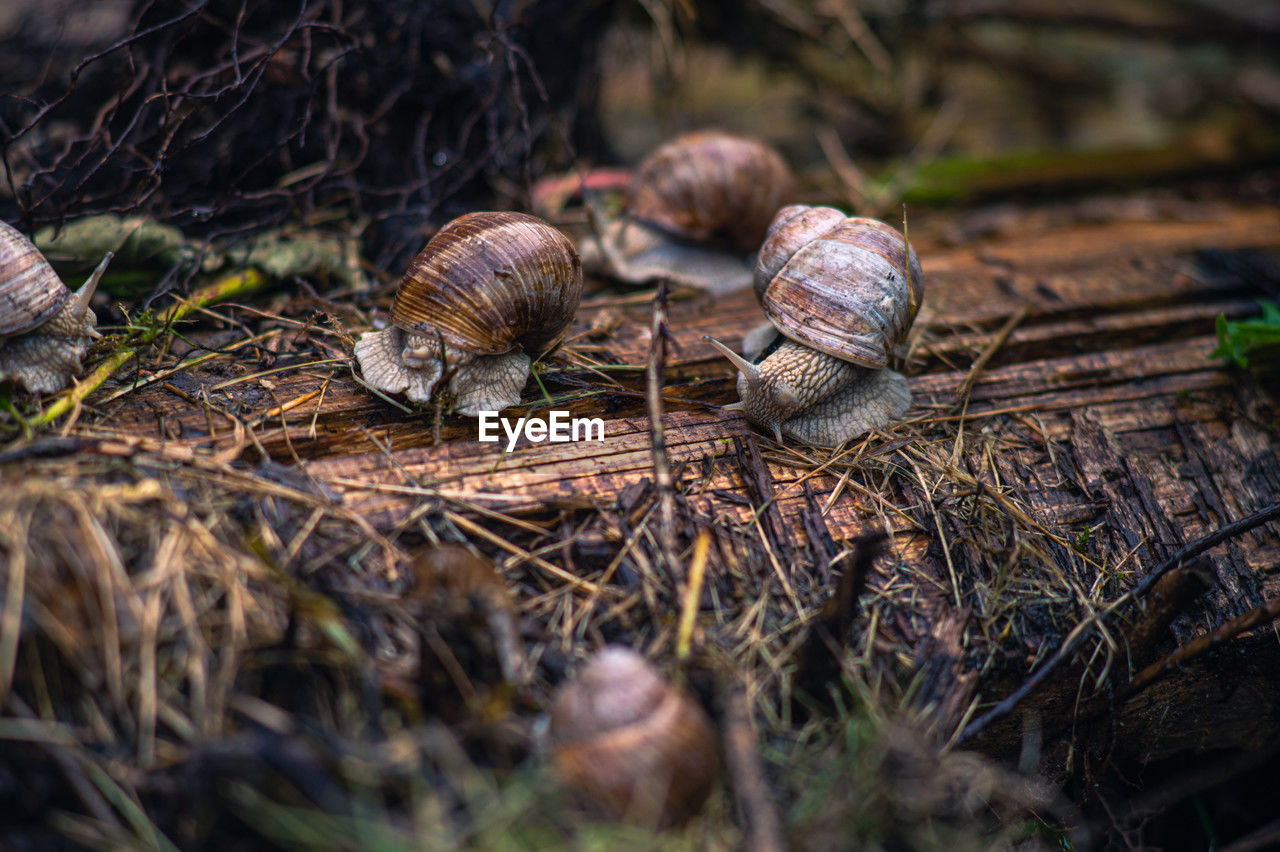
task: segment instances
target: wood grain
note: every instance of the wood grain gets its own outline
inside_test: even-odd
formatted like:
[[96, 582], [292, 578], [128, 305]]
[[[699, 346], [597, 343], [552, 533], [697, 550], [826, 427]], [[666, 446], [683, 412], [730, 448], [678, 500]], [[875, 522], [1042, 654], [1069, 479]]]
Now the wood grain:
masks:
[[[958, 247], [917, 244], [928, 288], [906, 362], [915, 401], [908, 424], [873, 440], [867, 452], [881, 452], [885, 469], [911, 465], [910, 448], [894, 444], [900, 434], [930, 435], [931, 423], [962, 424], [968, 447], [992, 449], [988, 457], [965, 460], [1046, 526], [1085, 542], [1097, 558], [1121, 565], [1116, 578], [1081, 577], [1068, 549], [1049, 550], [1079, 584], [1125, 583], [1196, 537], [1280, 500], [1280, 370], [1230, 371], [1209, 358], [1216, 315], [1247, 316], [1280, 282], [1280, 211], [1268, 207], [1221, 207], [1203, 220], [1067, 224]], [[343, 366], [309, 366], [302, 338], [293, 342], [298, 368], [214, 390], [258, 368], [219, 359], [107, 405], [101, 428], [222, 449], [236, 446], [236, 420], [254, 425], [244, 457], [254, 458], [259, 446], [278, 461], [292, 461], [380, 529], [395, 529], [431, 500], [444, 499], [466, 514], [476, 507], [528, 518], [584, 509], [609, 512], [653, 473], [640, 373], [608, 373], [614, 384], [553, 359], [545, 383], [552, 394], [577, 397], [554, 406], [607, 421], [603, 443], [477, 443], [475, 421], [445, 417], [436, 436], [430, 413], [405, 413], [368, 393]], [[797, 456], [755, 432], [735, 413], [718, 409], [735, 398], [732, 371], [702, 338], [707, 334], [733, 345], [764, 317], [751, 292], [672, 300], [668, 319], [675, 346], [666, 366], [665, 441], [688, 506], [715, 522], [742, 524], [764, 503], [767, 534], [779, 549], [801, 552], [814, 530], [810, 507], [825, 506], [825, 529], [837, 546], [883, 526], [895, 535], [870, 592], [897, 600], [898, 616], [878, 628], [886, 638], [913, 646], [933, 670], [927, 695], [947, 724], [956, 724], [977, 684], [961, 639], [968, 614], [953, 606], [956, 591], [936, 535], [912, 511], [910, 487], [901, 488], [899, 512], [875, 500], [877, 481], [841, 483], [837, 470], [811, 475], [795, 465]], [[1166, 649], [1280, 594], [1280, 531], [1271, 523], [1209, 553], [1213, 588], [1163, 632]], [[642, 366], [650, 350], [648, 309], [604, 298], [582, 309], [567, 348], [603, 364]], [[1170, 677], [1117, 715], [1134, 751], [1143, 749], [1143, 724], [1178, 702], [1178, 677]], [[1001, 325], [1020, 310], [1025, 316], [979, 374], [962, 409], [954, 391]], [[1254, 737], [1258, 731], [1214, 733], [1189, 715], [1172, 741], [1199, 748]], [[1016, 678], [1051, 647], [1010, 648], [1003, 664]], [[613, 332], [593, 338], [589, 331], [607, 310], [621, 315]], [[985, 702], [1009, 686], [996, 672], [981, 683]], [[517, 416], [547, 408], [532, 385]], [[1207, 701], [1220, 684], [1206, 680], [1195, 694]], [[1271, 708], [1276, 697], [1261, 686], [1251, 694]], [[1054, 643], [1056, 627], [1047, 623], [1038, 641]]]

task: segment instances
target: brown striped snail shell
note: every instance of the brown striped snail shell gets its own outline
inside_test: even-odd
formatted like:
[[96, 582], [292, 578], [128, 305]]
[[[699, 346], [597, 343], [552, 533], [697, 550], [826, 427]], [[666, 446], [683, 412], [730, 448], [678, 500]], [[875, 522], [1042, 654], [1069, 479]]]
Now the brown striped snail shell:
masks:
[[754, 284], [770, 325], [747, 335], [744, 359], [717, 342], [710, 341], [739, 368], [739, 406], [749, 421], [773, 431], [779, 441], [784, 434], [811, 445], [833, 446], [869, 430], [885, 426], [906, 412], [912, 398], [904, 377], [886, 367], [892, 348], [906, 338], [923, 298], [923, 280], [918, 259], [901, 232], [878, 220], [847, 217], [835, 208], [792, 205], [779, 211], [758, 256]]
[[582, 279], [581, 263], [571, 242], [559, 231], [536, 217], [514, 212], [479, 212], [464, 215], [443, 226], [411, 264], [397, 288], [388, 329], [364, 334], [353, 350], [364, 378], [372, 387], [392, 393], [404, 393], [411, 401], [428, 402], [439, 381], [449, 372], [448, 388], [458, 412], [476, 417], [481, 411], [497, 411], [518, 403], [532, 360], [547, 351], [571, 323], [581, 297]]
[[717, 131], [702, 131], [686, 134], [659, 147], [642, 162], [631, 185], [627, 210], [634, 218], [657, 225], [685, 239], [726, 244], [745, 254], [758, 248], [777, 210], [795, 188], [790, 170], [779, 153], [762, 142]]
[[698, 811], [708, 796], [718, 773], [719, 755], [715, 730], [699, 704], [683, 690], [671, 684], [639, 654], [622, 646], [607, 646], [558, 691], [552, 703], [548, 733], [554, 766], [567, 786], [614, 817], [652, 825], [678, 825]]
[[0, 222], [0, 379], [12, 379], [34, 393], [53, 393], [64, 387], [72, 376], [81, 373], [81, 360], [92, 341], [102, 336], [96, 329], [96, 317], [88, 304], [111, 257], [107, 255], [81, 289], [73, 293], [69, 290], [31, 240], [8, 224]]
[[795, 192], [794, 176], [779, 153], [762, 142], [717, 131], [699, 131], [678, 137], [655, 150], [638, 167], [629, 187], [625, 218], [601, 227], [603, 235], [583, 246], [584, 263], [591, 269], [631, 283], [645, 283], [661, 278], [719, 292], [746, 286], [750, 279], [750, 268], [743, 258], [758, 247], [775, 212]]

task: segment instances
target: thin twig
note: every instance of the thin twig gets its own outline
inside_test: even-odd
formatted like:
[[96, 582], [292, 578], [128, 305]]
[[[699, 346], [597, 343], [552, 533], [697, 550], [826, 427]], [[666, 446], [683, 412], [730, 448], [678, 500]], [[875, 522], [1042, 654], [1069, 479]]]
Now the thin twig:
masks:
[[966, 398], [981, 374], [985, 366], [998, 350], [1005, 344], [1012, 333], [1030, 314], [1030, 308], [1024, 305], [1007, 319], [984, 350], [973, 363], [965, 377], [957, 388], [956, 397], [958, 401], [962, 401]]
[[1215, 647], [1220, 647], [1235, 636], [1280, 617], [1280, 598], [1274, 598], [1242, 615], [1227, 621], [1208, 633], [1201, 635], [1181, 646], [1162, 659], [1146, 667], [1132, 681], [1126, 690], [1126, 695], [1131, 695], [1143, 689], [1166, 672], [1199, 656]]
[[735, 684], [728, 688], [725, 702], [724, 741], [727, 764], [739, 813], [744, 824], [745, 848], [767, 852], [780, 852], [788, 848], [783, 831], [783, 823], [766, 781], [746, 689], [740, 684]]
[[815, 130], [815, 136], [832, 169], [845, 188], [847, 199], [859, 214], [872, 206], [876, 194], [868, 177], [849, 156], [835, 130], [827, 125]]
[[1221, 852], [1252, 852], [1269, 848], [1273, 848], [1280, 843], [1280, 818], [1270, 822], [1247, 835], [1221, 848]]
[[657, 538], [665, 568], [679, 587], [683, 574], [677, 564], [675, 538], [675, 503], [674, 488], [664, 436], [662, 394], [663, 372], [667, 351], [667, 281], [661, 280], [653, 300], [650, 350], [646, 378], [646, 398], [650, 422], [653, 467], [659, 502], [659, 528]]
[[677, 636], [676, 649], [677, 658], [681, 660], [688, 659], [692, 646], [692, 638], [699, 605], [701, 598], [711, 534], [709, 530], [701, 529], [695, 542], [694, 552], [690, 567], [688, 583], [685, 592]]
[[[1116, 601], [1109, 610], [1113, 612], [1126, 601], [1141, 598], [1166, 573], [1187, 560], [1233, 537], [1280, 517], [1280, 502], [1230, 524], [1185, 546], [1142, 579], [1131, 591]], [[1096, 620], [1082, 624], [1070, 639], [1064, 643], [1050, 660], [1015, 691], [965, 728], [956, 742], [962, 743], [977, 737], [992, 723], [1008, 715], [1054, 671], [1073, 655], [1092, 634], [1097, 624]]]

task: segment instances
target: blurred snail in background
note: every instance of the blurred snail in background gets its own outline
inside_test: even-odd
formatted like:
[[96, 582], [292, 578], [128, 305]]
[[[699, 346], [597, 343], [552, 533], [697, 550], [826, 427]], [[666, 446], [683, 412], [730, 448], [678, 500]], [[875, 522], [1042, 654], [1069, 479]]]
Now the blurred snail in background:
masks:
[[666, 826], [681, 823], [697, 812], [708, 797], [718, 772], [719, 756], [716, 733], [703, 709], [689, 694], [670, 683], [638, 653], [618, 645], [604, 648], [558, 691], [551, 706], [549, 732], [553, 764], [567, 786], [615, 818], [625, 818], [642, 824]]
[[112, 256], [108, 254], [79, 291], [73, 292], [68, 289], [45, 258], [27, 237], [6, 223], [0, 222], [0, 379], [11, 378], [34, 393], [53, 393], [63, 388], [73, 375], [81, 373], [81, 360], [91, 343], [103, 336], [96, 330], [96, 317], [88, 304]]
[[631, 180], [623, 219], [596, 226], [597, 233], [587, 238], [582, 247], [583, 263], [588, 270], [639, 285], [663, 278], [682, 284], [721, 293], [749, 285], [752, 271], [745, 258], [758, 247], [775, 212], [792, 197], [796, 184], [791, 172], [779, 153], [761, 142], [716, 131], [701, 131], [680, 136], [656, 149], [640, 164]]
[[780, 442], [783, 434], [811, 445], [834, 446], [872, 429], [881, 428], [902, 415], [910, 407], [911, 395], [904, 376], [886, 367], [891, 350], [906, 337], [921, 304], [924, 288], [919, 262], [902, 233], [881, 221], [848, 217], [836, 208], [792, 205], [779, 210], [757, 259], [754, 286], [770, 323], [751, 332], [744, 341], [744, 358], [715, 340], [708, 340], [739, 369], [737, 405], [749, 421], [772, 432]]
[[372, 387], [392, 393], [404, 393], [411, 401], [428, 403], [439, 381], [449, 373], [448, 389], [457, 412], [473, 416], [518, 404], [532, 361], [550, 349], [571, 323], [582, 294], [581, 262], [571, 242], [561, 232], [536, 217], [514, 212], [480, 212], [463, 215], [444, 226], [415, 258], [399, 284], [391, 312], [391, 327], [364, 334], [353, 349], [363, 376]]

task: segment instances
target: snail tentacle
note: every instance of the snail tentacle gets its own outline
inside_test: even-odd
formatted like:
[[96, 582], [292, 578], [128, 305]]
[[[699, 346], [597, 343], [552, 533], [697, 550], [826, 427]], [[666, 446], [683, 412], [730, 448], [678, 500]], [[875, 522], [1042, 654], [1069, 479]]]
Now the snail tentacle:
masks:
[[104, 274], [106, 269], [113, 257], [114, 252], [108, 252], [83, 285], [75, 293], [71, 301], [76, 317], [83, 317], [89, 309], [89, 305], [93, 295]]

